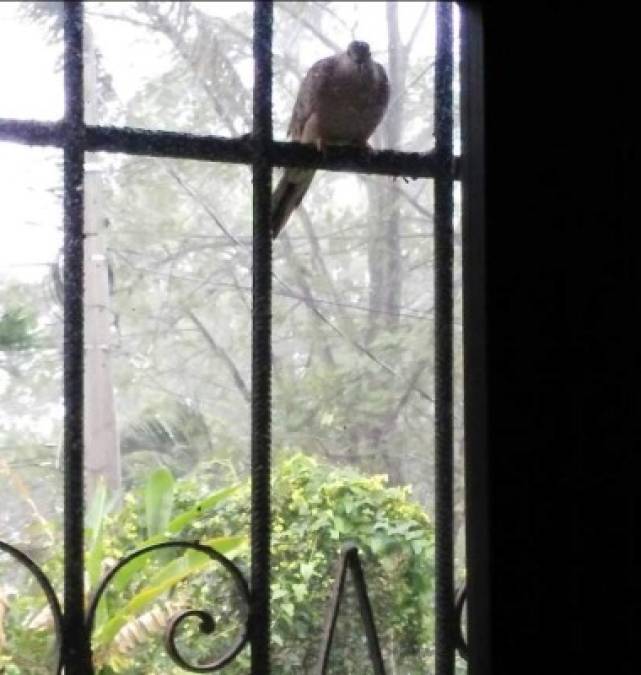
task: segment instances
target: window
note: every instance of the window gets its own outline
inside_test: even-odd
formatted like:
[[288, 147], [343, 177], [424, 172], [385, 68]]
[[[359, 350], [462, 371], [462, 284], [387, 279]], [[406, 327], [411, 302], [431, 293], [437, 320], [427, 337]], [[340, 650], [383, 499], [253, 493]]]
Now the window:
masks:
[[[460, 160], [455, 156], [457, 107], [455, 9], [452, 3], [357, 3], [337, 9], [330, 3], [277, 3], [255, 2], [252, 40], [247, 8], [233, 2], [207, 8], [198, 3], [64, 3], [64, 9], [35, 7], [36, 17], [55, 29], [64, 26], [64, 121], [0, 119], [0, 140], [62, 149], [64, 173], [64, 247], [50, 279], [64, 307], [64, 585], [64, 604], [56, 598], [55, 564], [39, 566], [16, 545], [0, 542], [0, 549], [28, 568], [44, 592], [60, 646], [56, 672], [85, 673], [105, 667], [132, 668], [131, 649], [148, 650], [140, 636], [165, 629], [168, 655], [179, 668], [204, 672], [229, 666], [264, 674], [276, 654], [281, 672], [332, 672], [331, 646], [348, 653], [352, 643], [339, 644], [343, 608], [358, 604], [363, 618], [363, 672], [383, 672], [397, 653], [390, 644], [416, 623], [435, 638], [426, 646], [414, 635], [398, 667], [448, 675], [465, 668], [455, 655], [467, 651], [460, 626], [466, 597], [460, 576], [464, 569], [461, 394], [453, 370], [460, 367], [461, 238], [455, 228]], [[318, 150], [279, 139], [298, 84], [293, 58], [296, 31], [306, 30], [330, 52], [338, 45], [313, 22], [326, 14], [349, 35], [348, 18], [386, 10], [387, 42], [400, 41], [385, 66], [403, 76], [409, 93], [392, 89], [391, 106], [424, 110], [429, 127], [415, 111], [413, 129], [387, 125], [374, 152], [346, 146]], [[141, 462], [127, 461], [128, 480], [145, 484], [145, 514], [159, 513], [142, 549], [110, 561], [100, 543], [107, 492], [101, 479], [121, 480], [120, 459], [105, 469], [95, 449], [116, 408], [131, 422], [112, 442]], [[305, 616], [307, 633], [288, 630], [292, 646], [305, 641], [316, 624], [309, 655], [291, 654], [271, 619], [276, 607], [284, 623], [297, 621], [312, 582], [322, 575], [329, 584], [333, 573], [306, 558], [281, 558], [274, 542], [289, 527], [300, 538], [324, 518], [337, 547], [338, 581], [346, 569], [353, 584], [337, 585], [328, 606]], [[273, 167], [323, 168], [316, 180], [334, 181], [331, 203], [309, 194], [310, 209], [333, 227], [315, 226], [306, 212], [274, 244], [270, 229]], [[224, 502], [241, 467], [233, 461], [246, 439], [249, 508], [216, 538], [164, 540], [205, 509]], [[334, 469], [330, 502], [313, 502], [320, 512], [299, 531], [276, 511], [281, 490], [291, 490], [289, 506], [314, 494], [320, 462], [296, 451], [302, 447]], [[353, 484], [368, 508], [380, 497], [377, 526], [368, 526], [368, 557], [349, 545], [339, 558], [338, 545], [354, 533], [344, 519], [359, 504], [346, 501], [344, 513], [328, 507]], [[127, 63], [126, 30], [156, 73], [143, 74], [125, 107], [117, 100], [124, 84], [112, 81], [105, 61]], [[219, 570], [202, 585], [202, 603], [214, 603], [222, 587], [227, 597], [218, 616], [194, 609], [174, 587], [212, 566]], [[197, 465], [218, 490], [203, 495], [197, 484], [188, 505], [174, 476], [178, 459], [184, 467]], [[150, 586], [137, 587], [120, 614], [112, 610], [114, 588], [133, 581], [142, 561], [151, 561]], [[132, 348], [128, 368], [112, 374], [103, 359], [106, 341], [126, 338]], [[386, 599], [381, 579], [391, 578], [405, 556], [413, 561], [405, 566], [406, 595]], [[221, 425], [216, 441], [228, 443], [228, 454], [199, 464], [210, 449], [202, 426]], [[166, 374], [146, 407], [140, 406], [141, 371]], [[410, 42], [416, 50], [432, 20], [434, 54], [404, 61]], [[368, 465], [391, 477], [391, 487], [371, 476], [354, 478], [343, 465]], [[226, 619], [234, 629], [210, 651], [192, 645], [208, 641], [197, 630], [214, 635]], [[188, 96], [195, 77], [217, 126], [213, 135], [205, 107], [192, 105]], [[299, 306], [317, 323], [303, 350], [298, 333], [311, 325], [291, 320]], [[7, 305], [1, 320], [28, 335], [29, 321]], [[249, 519], [247, 568], [226, 552], [242, 548], [244, 516]], [[392, 496], [408, 520], [383, 522]], [[216, 85], [238, 93], [232, 109], [220, 104]], [[386, 607], [399, 618], [383, 635], [379, 610]], [[183, 212], [179, 249], [168, 243], [176, 234], [171, 214]], [[121, 41], [104, 42], [105, 25], [122, 25]], [[389, 568], [375, 583], [370, 564], [376, 559]], [[228, 220], [246, 221], [251, 208], [253, 228], [227, 228]], [[108, 298], [117, 291], [120, 312], [106, 312]], [[119, 245], [104, 246], [103, 229], [111, 228]], [[412, 482], [421, 494], [412, 502], [401, 486]], [[416, 504], [433, 500], [433, 523]], [[352, 403], [376, 391], [364, 413]], [[96, 209], [96, 179], [108, 184]], [[367, 312], [366, 331], [353, 322], [357, 312]], [[112, 513], [127, 513], [122, 491]], [[416, 611], [418, 595], [435, 610]], [[371, 210], [361, 208], [354, 194], [366, 195]], [[420, 451], [428, 439], [434, 433], [433, 454]], [[8, 463], [6, 474], [18, 487], [20, 478]], [[203, 71], [214, 59], [219, 80]], [[424, 129], [433, 127], [434, 151], [421, 152], [432, 143]], [[416, 294], [411, 303], [400, 289], [403, 283]], [[159, 444], [141, 461], [151, 436]], [[295, 606], [279, 583], [290, 582]], [[162, 358], [144, 345], [163, 344]], [[153, 315], [153, 326], [129, 318]], [[432, 391], [425, 388], [426, 371], [433, 371]], [[206, 40], [214, 34], [235, 35], [234, 39]], [[107, 656], [109, 640], [123, 649]], [[183, 509], [169, 518], [166, 503]], [[416, 20], [409, 28], [399, 6]], [[304, 579], [287, 577], [291, 564]], [[204, 421], [200, 409], [219, 410]], [[122, 158], [105, 167], [102, 156]], [[372, 203], [382, 216], [371, 223]], [[326, 255], [340, 262], [328, 270]], [[146, 592], [164, 604], [146, 602]], [[411, 89], [419, 79], [430, 87]], [[114, 386], [122, 400], [113, 404]]]

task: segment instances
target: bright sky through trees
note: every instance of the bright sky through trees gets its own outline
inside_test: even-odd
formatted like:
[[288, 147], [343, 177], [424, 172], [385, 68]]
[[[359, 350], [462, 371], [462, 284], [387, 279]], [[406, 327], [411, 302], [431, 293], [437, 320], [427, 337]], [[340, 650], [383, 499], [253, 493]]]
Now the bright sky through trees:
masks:
[[[35, 280], [42, 276], [61, 244], [62, 211], [54, 190], [61, 184], [60, 153], [49, 148], [33, 149], [2, 142], [0, 146], [0, 192], [2, 196], [3, 219], [0, 228], [0, 277], [14, 276], [22, 280]], [[45, 42], [43, 28], [19, 17], [19, 2], [2, 2], [0, 6], [0, 77], [0, 117], [43, 120], [59, 120], [63, 111], [63, 92], [60, 65], [61, 46]], [[124, 3], [86, 2], [86, 6], [106, 70], [112, 76], [114, 89], [124, 108], [148, 78], [159, 75], [167, 66], [169, 47], [160, 37], [109, 17], [118, 16]], [[354, 37], [369, 40], [375, 57], [382, 58], [386, 47], [385, 2], [356, 2], [343, 4], [344, 35], [332, 36], [339, 45]], [[253, 3], [241, 2], [195, 2], [198, 7], [213, 16], [227, 18]], [[404, 40], [411, 35], [424, 3], [403, 3], [400, 29]], [[317, 40], [298, 40], [303, 61], [310, 63], [331, 53], [328, 47]], [[282, 137], [289, 119], [275, 119], [275, 132]], [[433, 44], [432, 24], [428, 21], [422, 38]], [[252, 76], [252, 64], [248, 58], [243, 74], [249, 81]], [[286, 93], [275, 90], [275, 97], [284, 97]], [[198, 129], [197, 133], [207, 133], [207, 129]], [[392, 94], [392, 104], [398, 92]]]

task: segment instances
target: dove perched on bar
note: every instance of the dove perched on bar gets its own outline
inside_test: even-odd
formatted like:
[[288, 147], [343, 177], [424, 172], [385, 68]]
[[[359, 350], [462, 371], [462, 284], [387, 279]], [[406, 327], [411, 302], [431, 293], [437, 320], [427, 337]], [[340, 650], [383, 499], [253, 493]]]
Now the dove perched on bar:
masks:
[[[344, 53], [319, 60], [309, 70], [302, 82], [294, 107], [288, 133], [292, 140], [307, 144], [313, 144], [322, 152], [327, 145], [355, 145], [367, 147], [367, 141], [383, 118], [389, 101], [389, 82], [384, 68], [372, 60], [369, 45], [365, 42], [355, 41], [350, 43]], [[315, 169], [288, 168], [279, 182], [272, 197], [272, 236], [277, 237], [295, 208], [300, 204], [312, 181]]]

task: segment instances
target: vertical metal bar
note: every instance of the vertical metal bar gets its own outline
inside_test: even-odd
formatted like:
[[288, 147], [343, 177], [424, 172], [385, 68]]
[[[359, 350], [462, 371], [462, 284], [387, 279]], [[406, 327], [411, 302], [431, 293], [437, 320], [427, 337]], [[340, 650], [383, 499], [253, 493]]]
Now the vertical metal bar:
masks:
[[84, 521], [83, 432], [83, 279], [84, 147], [83, 54], [83, 3], [66, 1], [64, 5], [64, 85], [65, 89], [64, 148], [64, 404], [64, 600], [63, 658], [67, 675], [86, 675], [92, 672], [89, 640], [84, 627], [84, 583], [83, 536]]
[[453, 425], [452, 407], [453, 393], [452, 371], [453, 367], [452, 322], [453, 316], [452, 281], [453, 259], [453, 116], [452, 112], [453, 40], [452, 3], [440, 1], [437, 6], [435, 85], [435, 148], [438, 161], [438, 172], [434, 182], [435, 198], [434, 216], [435, 246], [435, 413], [435, 515], [436, 539], [436, 675], [454, 675], [455, 633], [453, 558]]
[[463, 293], [463, 345], [465, 356], [464, 382], [465, 400], [465, 442], [466, 536], [467, 560], [466, 571], [468, 664], [471, 673], [490, 674], [492, 635], [490, 599], [492, 595], [489, 556], [489, 535], [487, 427], [486, 284], [485, 233], [485, 149], [483, 7], [481, 2], [466, 2], [461, 7], [461, 128], [462, 144], [461, 171], [462, 175]]
[[268, 675], [270, 671], [270, 555], [271, 514], [270, 510], [271, 398], [271, 301], [272, 267], [271, 206], [271, 172], [270, 152], [272, 140], [272, 41], [273, 7], [271, 0], [256, 0], [254, 4], [254, 28], [253, 171], [253, 259], [252, 332], [251, 475], [252, 479], [251, 504], [251, 582], [252, 596], [251, 619], [251, 674], [256, 675]]

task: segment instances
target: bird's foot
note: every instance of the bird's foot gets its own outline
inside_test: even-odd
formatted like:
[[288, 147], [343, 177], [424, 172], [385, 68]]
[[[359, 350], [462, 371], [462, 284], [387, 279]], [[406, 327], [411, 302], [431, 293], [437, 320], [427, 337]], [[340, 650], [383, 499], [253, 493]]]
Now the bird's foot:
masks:
[[374, 148], [366, 141], [358, 140], [354, 140], [349, 143], [349, 145], [362, 151], [368, 155], [372, 154], [374, 152]]
[[317, 150], [322, 154], [325, 159], [327, 158], [327, 147], [328, 147], [326, 143], [323, 139], [319, 138], [314, 143]]

